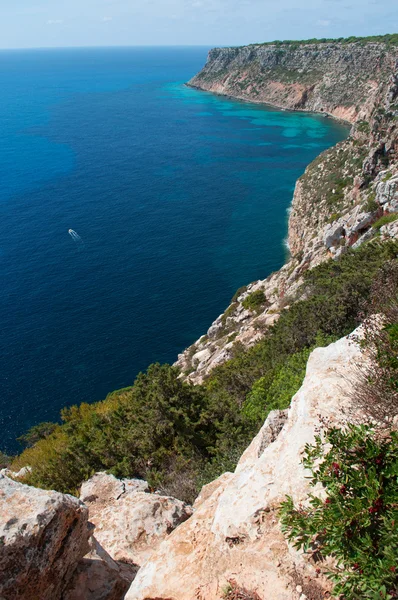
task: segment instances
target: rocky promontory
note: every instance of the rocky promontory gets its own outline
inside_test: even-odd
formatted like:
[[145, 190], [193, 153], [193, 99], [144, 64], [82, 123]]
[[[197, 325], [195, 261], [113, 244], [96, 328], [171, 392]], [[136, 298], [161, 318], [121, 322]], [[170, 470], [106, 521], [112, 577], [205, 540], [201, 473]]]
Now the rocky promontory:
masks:
[[380, 91], [380, 85], [387, 86], [390, 75], [395, 67], [398, 53], [396, 49], [389, 49], [383, 43], [368, 43], [344, 44], [337, 42], [330, 43], [272, 44], [263, 44], [234, 48], [216, 48], [209, 51], [208, 60], [202, 71], [190, 80], [189, 85], [216, 93], [257, 102], [267, 103], [276, 107], [327, 113], [352, 123], [368, 115]]

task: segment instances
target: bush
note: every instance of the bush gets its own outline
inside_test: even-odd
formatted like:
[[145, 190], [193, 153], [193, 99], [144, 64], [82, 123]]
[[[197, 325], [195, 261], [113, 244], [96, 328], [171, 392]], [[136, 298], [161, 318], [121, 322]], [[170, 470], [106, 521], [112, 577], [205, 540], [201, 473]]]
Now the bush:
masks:
[[302, 548], [319, 562], [331, 556], [337, 565], [326, 574], [335, 582], [334, 594], [347, 600], [396, 598], [398, 593], [398, 530], [396, 525], [398, 518], [398, 432], [391, 432], [388, 437], [378, 437], [375, 431], [365, 426], [351, 426], [346, 430], [330, 429], [324, 440], [317, 436], [315, 445], [307, 446], [303, 463], [312, 473], [311, 486], [321, 485], [326, 495], [326, 500], [310, 495], [308, 508], [294, 506], [293, 500], [289, 498], [282, 504], [281, 515], [282, 529], [296, 548]]
[[34, 446], [39, 440], [47, 438], [50, 434], [54, 432], [57, 426], [55, 423], [49, 422], [44, 422], [34, 426], [30, 429], [24, 434], [17, 439], [23, 446], [30, 447]]
[[363, 335], [358, 342], [366, 349], [368, 361], [358, 364], [352, 376], [353, 389], [352, 400], [367, 417], [380, 425], [389, 426], [398, 413], [398, 268], [398, 261], [388, 261], [380, 270], [373, 281], [370, 299], [367, 312], [381, 317], [366, 320], [363, 326]]
[[244, 308], [253, 312], [259, 312], [263, 308], [264, 308], [267, 302], [266, 296], [262, 290], [258, 290], [248, 295], [242, 302], [242, 305]]
[[398, 214], [394, 213], [390, 214], [388, 214], [381, 217], [373, 224], [373, 228], [377, 230], [380, 230], [382, 226], [383, 226], [392, 222], [393, 222], [398, 219]]
[[277, 409], [282, 410], [289, 407], [291, 399], [301, 386], [305, 375], [307, 361], [310, 353], [310, 349], [305, 349], [287, 358], [280, 368], [272, 371], [255, 382], [247, 397], [242, 409], [243, 415], [257, 424], [263, 422], [270, 411]]
[[9, 456], [0, 451], [0, 469], [7, 468], [9, 467], [13, 459]]
[[239, 296], [242, 294], [247, 291], [247, 285], [239, 287], [233, 296], [231, 300], [231, 304], [236, 302]]
[[371, 193], [367, 199], [363, 206], [363, 210], [366, 212], [376, 212], [380, 207], [376, 200], [376, 195], [375, 193]]

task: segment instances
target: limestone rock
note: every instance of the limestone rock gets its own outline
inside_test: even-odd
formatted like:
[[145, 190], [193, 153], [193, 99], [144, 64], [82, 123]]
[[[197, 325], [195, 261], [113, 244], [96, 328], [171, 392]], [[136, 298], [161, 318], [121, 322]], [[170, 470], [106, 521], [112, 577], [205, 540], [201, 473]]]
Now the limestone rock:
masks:
[[14, 481], [0, 474], [0, 600], [59, 600], [72, 576], [77, 564], [89, 549], [88, 542], [91, 532], [88, 526], [88, 510], [78, 499], [55, 492], [37, 489]]
[[124, 480], [120, 481], [111, 475], [100, 472], [82, 486], [81, 495], [88, 507], [90, 520], [95, 526], [95, 537], [113, 560], [131, 564], [140, 565], [146, 560], [157, 545], [166, 538], [181, 523], [190, 517], [192, 513], [192, 508], [183, 502], [174, 498], [153, 494], [146, 493], [143, 489], [148, 489], [148, 483], [138, 480]]
[[389, 179], [385, 180], [387, 173], [383, 171], [380, 175], [381, 180], [378, 184], [376, 188], [376, 197], [378, 202], [382, 205], [384, 205], [396, 207], [398, 202], [398, 175], [393, 176]]
[[[206, 65], [189, 83], [194, 87], [256, 102], [266, 102], [278, 107], [327, 113], [350, 122], [366, 117], [380, 83], [386, 84], [394, 68], [397, 52], [388, 49], [382, 44], [351, 45], [347, 46], [334, 42], [320, 44], [303, 44], [294, 48], [284, 45], [254, 45], [237, 48], [215, 48], [210, 51]], [[295, 73], [294, 81], [287, 73]]]
[[[298, 600], [302, 593], [311, 598], [315, 589], [310, 590], [306, 582], [311, 578], [321, 597], [331, 584], [321, 577], [316, 578], [315, 568], [299, 553], [290, 548], [280, 530], [276, 508], [288, 493], [298, 503], [307, 497], [309, 485], [301, 459], [306, 444], [313, 441], [323, 421], [340, 427], [351, 419], [351, 386], [349, 377], [354, 365], [363, 359], [359, 346], [348, 337], [326, 347], [317, 349], [310, 356], [303, 385], [294, 397], [285, 424], [282, 415], [272, 415], [244, 454], [234, 474], [226, 474], [205, 488], [198, 500], [194, 514], [190, 519], [178, 527], [155, 551], [139, 572], [126, 596], [126, 600], [162, 599], [185, 600], [219, 600], [228, 580], [233, 579], [241, 586], [254, 591], [264, 600]], [[301, 589], [299, 593], [296, 588], [299, 582]]]
[[62, 596], [62, 600], [122, 600], [126, 593], [138, 570], [138, 566], [115, 562], [100, 545], [96, 539], [91, 537], [90, 551], [78, 564], [67, 589]]
[[380, 235], [382, 239], [390, 239], [388, 238], [398, 239], [398, 220], [396, 220], [381, 227], [380, 230]]
[[345, 234], [345, 230], [344, 225], [339, 222], [331, 224], [326, 230], [324, 236], [324, 244], [328, 249], [336, 245]]
[[113, 476], [104, 472], [99, 472], [87, 481], [82, 484], [80, 491], [80, 498], [83, 502], [91, 504], [96, 503], [98, 504], [118, 500], [121, 496], [139, 491], [144, 492], [149, 492], [149, 487], [147, 481], [136, 479], [124, 479], [120, 480]]

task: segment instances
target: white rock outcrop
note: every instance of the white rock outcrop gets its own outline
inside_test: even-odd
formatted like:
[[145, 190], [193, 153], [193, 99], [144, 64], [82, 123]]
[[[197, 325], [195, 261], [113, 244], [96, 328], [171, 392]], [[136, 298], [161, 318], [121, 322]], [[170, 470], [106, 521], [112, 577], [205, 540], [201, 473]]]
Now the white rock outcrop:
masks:
[[77, 498], [51, 491], [47, 491], [31, 487], [12, 480], [0, 474], [0, 600], [59, 600], [70, 581], [79, 561], [89, 550], [89, 539], [92, 533], [88, 523], [88, 509]]
[[154, 552], [139, 572], [126, 596], [126, 600], [171, 600], [218, 600], [227, 582], [232, 579], [249, 590], [256, 591], [262, 600], [296, 600], [303, 594], [312, 597], [316, 591], [322, 595], [329, 585], [303, 557], [288, 546], [279, 528], [277, 508], [288, 493], [298, 503], [307, 497], [309, 486], [301, 461], [305, 445], [313, 441], [322, 424], [342, 426], [353, 417], [350, 379], [354, 366], [363, 359], [359, 346], [347, 337], [325, 348], [316, 349], [310, 356], [303, 385], [293, 399], [285, 424], [278, 422], [280, 415], [272, 414], [243, 456], [234, 474], [228, 473], [204, 488], [195, 505], [194, 515], [174, 531]]
[[118, 480], [114, 476], [103, 473], [98, 473], [82, 485], [80, 497], [88, 507], [90, 521], [95, 527], [95, 537], [108, 554], [116, 561], [132, 565], [142, 565], [156, 547], [179, 525], [191, 516], [192, 508], [183, 502], [172, 497], [150, 494], [147, 482], [142, 480]]

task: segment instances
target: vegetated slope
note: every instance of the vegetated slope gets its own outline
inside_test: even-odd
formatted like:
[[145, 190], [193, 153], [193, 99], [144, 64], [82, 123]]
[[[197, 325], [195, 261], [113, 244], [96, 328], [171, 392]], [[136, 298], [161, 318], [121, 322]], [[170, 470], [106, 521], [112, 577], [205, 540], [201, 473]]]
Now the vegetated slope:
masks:
[[[281, 43], [211, 50], [204, 69], [188, 83], [196, 87], [254, 101], [261, 101], [296, 110], [312, 110], [329, 113], [349, 120], [353, 125], [348, 139], [323, 153], [310, 164], [296, 185], [289, 220], [288, 241], [291, 253], [290, 259], [280, 271], [238, 290], [227, 310], [215, 320], [206, 334], [179, 356], [177, 364], [188, 379], [196, 383], [203, 381], [213, 368], [232, 357], [235, 345], [240, 343], [247, 347], [256, 343], [297, 293], [304, 272], [330, 257], [335, 257], [379, 234], [382, 239], [396, 236], [396, 226], [393, 221], [398, 210], [398, 47], [384, 42], [328, 42], [320, 43]], [[387, 216], [388, 223], [379, 219]]]
[[105, 401], [91, 405], [85, 404], [62, 410], [63, 424], [37, 432], [40, 439], [18, 457], [12, 465], [14, 471], [26, 466], [32, 467], [23, 480], [27, 483], [64, 492], [74, 492], [83, 481], [98, 471], [107, 470], [120, 477], [138, 477], [147, 479], [151, 486], [182, 499], [193, 501], [202, 485], [227, 470], [233, 469], [242, 452], [261, 426], [270, 410], [287, 408], [293, 395], [302, 383], [310, 350], [351, 332], [360, 322], [360, 312], [365, 310], [373, 280], [386, 263], [398, 260], [398, 241], [382, 243], [375, 240], [345, 254], [337, 261], [330, 260], [307, 273], [298, 295], [299, 300], [283, 310], [279, 319], [255, 345], [248, 349], [241, 345], [234, 347], [234, 357], [214, 370], [204, 384], [194, 386], [181, 380], [178, 368], [155, 364], [137, 377], [133, 387], [110, 395]]

